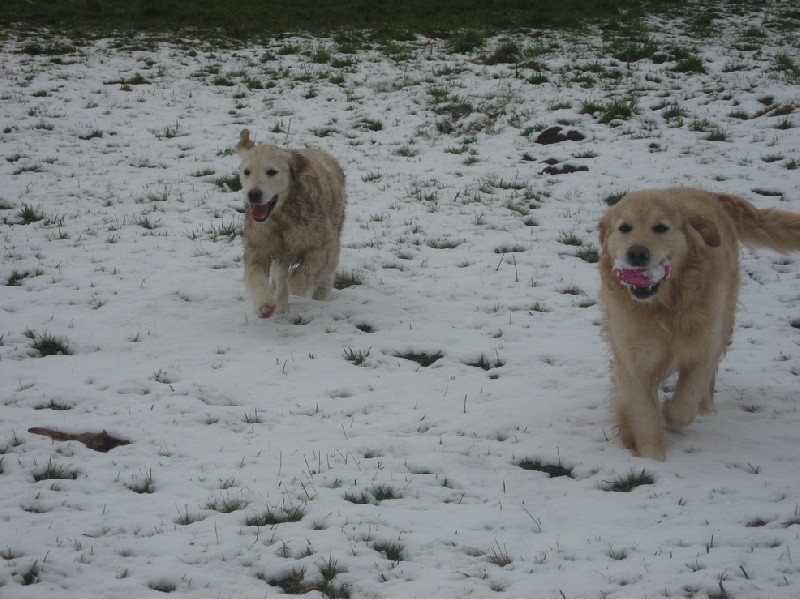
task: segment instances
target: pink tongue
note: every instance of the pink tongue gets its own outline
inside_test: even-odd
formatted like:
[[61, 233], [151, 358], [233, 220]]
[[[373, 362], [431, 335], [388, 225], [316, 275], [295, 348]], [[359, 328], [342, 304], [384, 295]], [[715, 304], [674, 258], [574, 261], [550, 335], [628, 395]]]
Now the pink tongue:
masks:
[[268, 204], [264, 204], [262, 205], [251, 205], [251, 211], [253, 218], [259, 220], [263, 220], [268, 218], [270, 210]]
[[650, 287], [653, 283], [648, 274], [649, 269], [612, 269], [612, 271], [617, 278], [624, 283], [636, 287]]

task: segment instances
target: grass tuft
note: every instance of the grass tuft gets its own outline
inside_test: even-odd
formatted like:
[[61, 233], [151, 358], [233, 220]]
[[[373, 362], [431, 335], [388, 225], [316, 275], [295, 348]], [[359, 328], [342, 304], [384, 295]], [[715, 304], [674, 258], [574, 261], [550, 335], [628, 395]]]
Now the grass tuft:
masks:
[[430, 366], [443, 357], [442, 351], [438, 351], [433, 353], [408, 351], [406, 352], [399, 352], [392, 354], [396, 357], [401, 358], [415, 362], [421, 366], [426, 367]]
[[245, 517], [245, 526], [272, 526], [288, 522], [297, 522], [301, 521], [305, 514], [304, 506], [300, 505], [295, 507], [283, 508], [276, 510], [268, 509], [264, 512], [260, 514], [253, 514]]
[[602, 490], [613, 492], [630, 492], [637, 487], [645, 485], [650, 485], [655, 483], [655, 478], [644, 469], [639, 473], [632, 471], [625, 477], [621, 477], [614, 481], [607, 483]]
[[39, 482], [45, 480], [73, 480], [77, 479], [77, 472], [69, 469], [63, 465], [58, 465], [49, 460], [47, 466], [33, 475], [34, 481]]
[[71, 355], [72, 352], [66, 339], [59, 338], [46, 332], [42, 333], [38, 333], [31, 329], [26, 329], [22, 334], [31, 340], [33, 349], [37, 351], [41, 357], [56, 355]]
[[546, 473], [551, 478], [565, 477], [572, 478], [572, 469], [562, 466], [560, 462], [557, 464], [546, 464], [537, 459], [525, 458], [518, 462], [519, 467], [526, 470], [536, 471]]
[[335, 274], [333, 286], [335, 289], [340, 290], [356, 286], [362, 285], [364, 281], [364, 274], [359, 271], [353, 270], [348, 272], [338, 272]]
[[345, 359], [351, 362], [356, 366], [360, 366], [364, 364], [369, 356], [371, 348], [369, 348], [366, 350], [354, 350], [350, 347], [346, 347], [344, 351]]

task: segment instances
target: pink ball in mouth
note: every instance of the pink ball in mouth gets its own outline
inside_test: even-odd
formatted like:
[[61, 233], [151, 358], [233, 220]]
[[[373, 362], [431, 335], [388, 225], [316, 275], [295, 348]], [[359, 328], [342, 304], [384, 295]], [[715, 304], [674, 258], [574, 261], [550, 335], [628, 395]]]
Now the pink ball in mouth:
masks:
[[669, 277], [670, 272], [670, 268], [669, 264], [663, 264], [656, 267], [640, 268], [613, 268], [612, 272], [622, 283], [634, 287], [649, 287], [659, 283]]

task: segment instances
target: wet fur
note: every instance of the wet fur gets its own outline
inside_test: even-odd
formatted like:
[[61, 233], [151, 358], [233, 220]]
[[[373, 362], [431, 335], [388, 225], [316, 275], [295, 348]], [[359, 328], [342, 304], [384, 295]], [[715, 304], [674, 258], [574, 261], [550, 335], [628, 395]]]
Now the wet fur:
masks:
[[[339, 258], [341, 233], [344, 220], [346, 197], [344, 174], [337, 161], [324, 151], [312, 149], [286, 150], [272, 145], [252, 143], [245, 128], [236, 149], [241, 158], [240, 179], [245, 197], [245, 218], [243, 227], [245, 283], [249, 291], [256, 314], [265, 318], [277, 313], [287, 312], [289, 308], [289, 294], [304, 295], [312, 290], [314, 300], [329, 300]], [[253, 193], [263, 193], [266, 202], [274, 197], [278, 200], [265, 223], [254, 221], [250, 199]]]
[[[698, 413], [708, 412], [712, 407], [717, 366], [731, 340], [739, 285], [739, 242], [766, 247], [782, 252], [800, 250], [800, 215], [774, 210], [759, 210], [744, 199], [732, 195], [674, 188], [641, 191], [628, 194], [606, 212], [599, 225], [601, 249], [600, 270], [602, 284], [600, 294], [604, 312], [603, 334], [612, 351], [615, 392], [613, 402], [616, 420], [623, 444], [636, 455], [662, 461], [666, 460], [666, 444], [662, 421], [669, 427], [680, 428], [692, 423]], [[671, 276], [662, 282], [656, 295], [647, 302], [637, 301], [612, 273], [613, 262], [625, 260], [627, 250], [634, 245], [647, 248], [653, 265], [666, 258], [671, 262]], [[680, 375], [673, 396], [661, 406], [659, 402], [659, 387], [668, 376], [676, 372]], [[667, 231], [654, 232], [655, 225], [667, 225]]]

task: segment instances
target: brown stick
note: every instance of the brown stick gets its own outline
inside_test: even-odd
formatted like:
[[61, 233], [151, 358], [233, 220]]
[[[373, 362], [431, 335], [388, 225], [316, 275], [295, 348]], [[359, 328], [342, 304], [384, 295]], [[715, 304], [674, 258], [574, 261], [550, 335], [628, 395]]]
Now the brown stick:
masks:
[[105, 430], [101, 433], [69, 433], [46, 428], [36, 427], [28, 429], [29, 433], [46, 436], [56, 441], [68, 441], [75, 440], [84, 444], [88, 448], [100, 452], [106, 452], [119, 446], [130, 444], [130, 441], [113, 437], [109, 435]]

